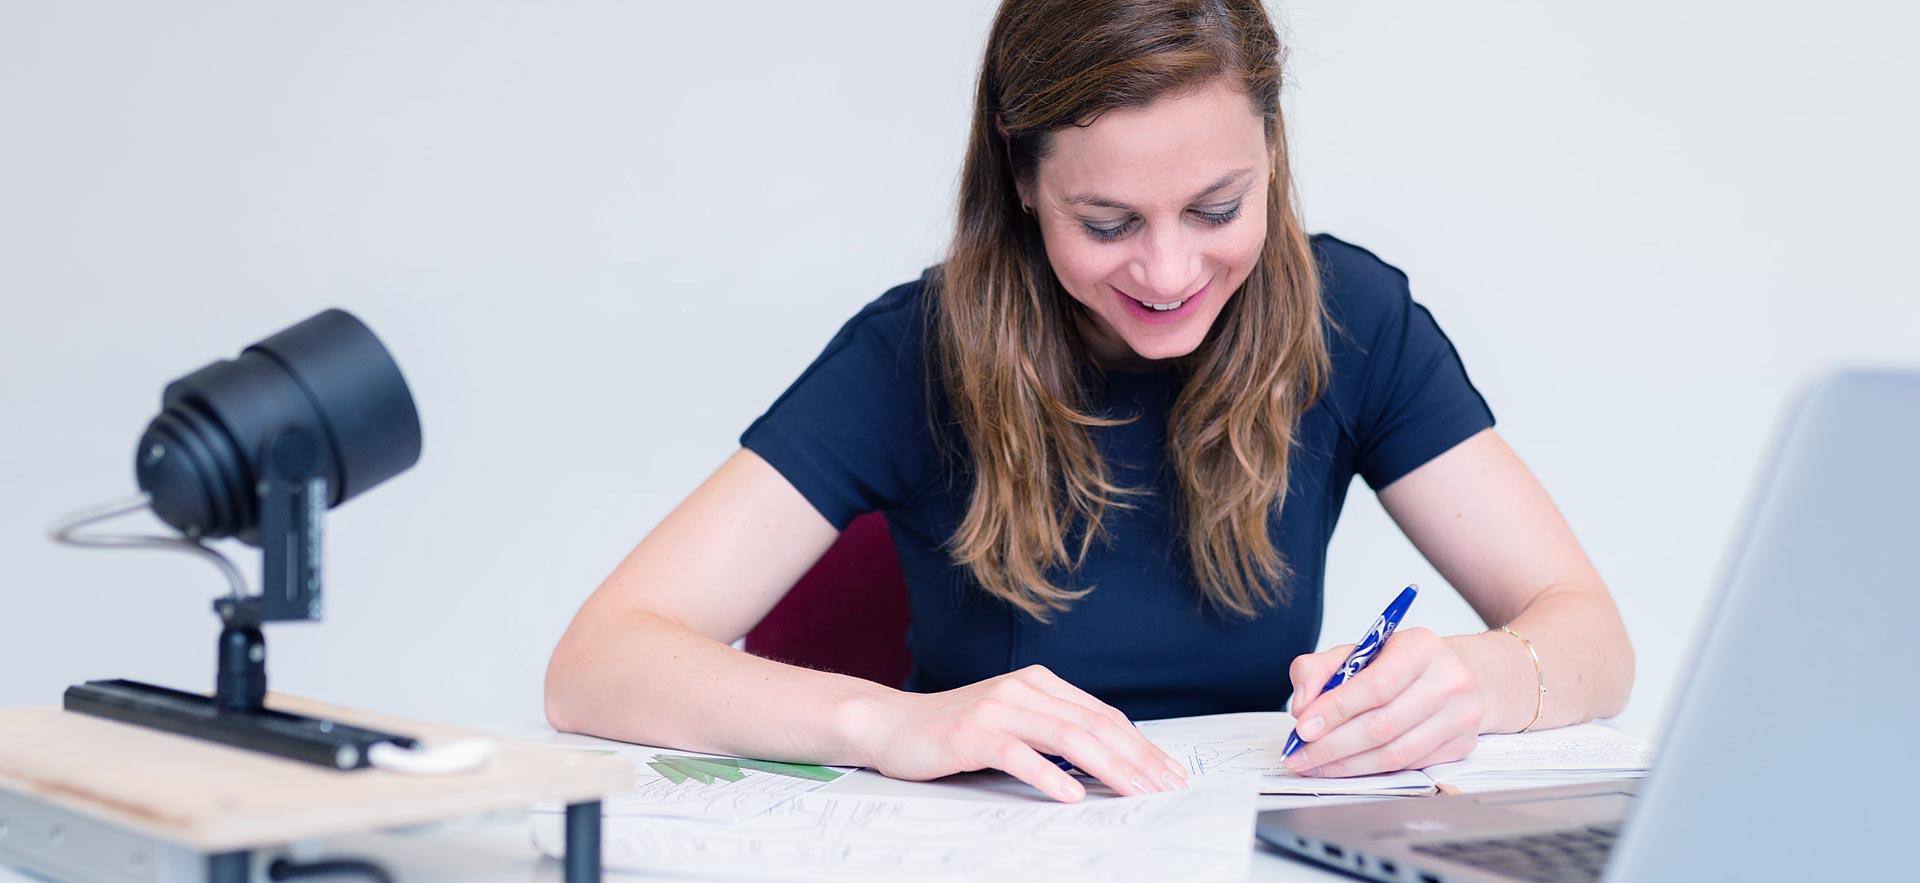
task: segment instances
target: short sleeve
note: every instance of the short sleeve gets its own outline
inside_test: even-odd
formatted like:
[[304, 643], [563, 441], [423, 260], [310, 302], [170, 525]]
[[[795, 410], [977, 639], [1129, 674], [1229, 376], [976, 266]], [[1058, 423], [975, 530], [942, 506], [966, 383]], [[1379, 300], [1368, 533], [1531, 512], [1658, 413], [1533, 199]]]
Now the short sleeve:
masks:
[[1429, 310], [1413, 300], [1406, 275], [1367, 251], [1327, 235], [1314, 238], [1330, 315], [1336, 321], [1334, 353], [1336, 396], [1349, 424], [1355, 451], [1355, 471], [1375, 490], [1384, 487], [1495, 423], [1490, 407], [1468, 377], [1462, 359]]
[[861, 514], [885, 509], [909, 497], [930, 479], [932, 462], [925, 375], [925, 330], [921, 282], [896, 287], [862, 309], [839, 330], [812, 364], [742, 433], [739, 443], [771, 464], [838, 530]]

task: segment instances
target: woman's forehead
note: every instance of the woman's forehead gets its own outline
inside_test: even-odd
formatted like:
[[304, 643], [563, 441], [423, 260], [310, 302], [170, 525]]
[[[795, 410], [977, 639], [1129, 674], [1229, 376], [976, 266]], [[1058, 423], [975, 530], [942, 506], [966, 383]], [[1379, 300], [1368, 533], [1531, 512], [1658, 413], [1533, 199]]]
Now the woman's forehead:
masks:
[[1232, 174], [1264, 165], [1267, 150], [1264, 121], [1243, 93], [1227, 80], [1219, 80], [1201, 89], [1164, 97], [1146, 106], [1111, 110], [1088, 125], [1057, 131], [1039, 170], [1039, 183], [1054, 200], [1082, 200], [1087, 197], [1139, 207], [1160, 204], [1184, 204]]

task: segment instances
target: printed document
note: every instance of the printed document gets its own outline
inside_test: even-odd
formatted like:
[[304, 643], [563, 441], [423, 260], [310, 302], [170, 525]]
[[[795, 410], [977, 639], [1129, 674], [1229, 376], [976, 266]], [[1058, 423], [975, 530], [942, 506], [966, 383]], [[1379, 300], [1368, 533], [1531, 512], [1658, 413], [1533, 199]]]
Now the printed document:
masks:
[[[800, 794], [753, 818], [727, 825], [663, 818], [608, 816], [603, 823], [603, 862], [608, 870], [663, 874], [694, 874], [784, 880], [880, 881], [1109, 881], [1113, 883], [1242, 880], [1249, 876], [1256, 794], [1250, 778], [1221, 776], [1194, 780], [1187, 789], [1136, 797], [1090, 797], [1075, 805], [1039, 800], [991, 801], [844, 793], [832, 788]], [[546, 855], [561, 856], [564, 845], [563, 817], [557, 813], [534, 814], [534, 842]]]

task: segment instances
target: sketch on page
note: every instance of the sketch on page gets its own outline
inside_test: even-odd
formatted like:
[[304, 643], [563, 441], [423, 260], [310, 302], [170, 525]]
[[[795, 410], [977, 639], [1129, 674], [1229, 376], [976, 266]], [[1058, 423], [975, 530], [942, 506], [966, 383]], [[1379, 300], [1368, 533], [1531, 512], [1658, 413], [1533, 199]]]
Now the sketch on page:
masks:
[[[751, 820], [729, 826], [702, 825], [667, 819], [607, 818], [603, 834], [605, 867], [613, 870], [811, 880], [1047, 880], [1139, 881], [1244, 879], [1249, 871], [1255, 796], [1250, 780], [1222, 778], [1195, 782], [1190, 789], [1132, 798], [1090, 799], [1078, 804], [1012, 803], [818, 792], [801, 795]], [[535, 816], [534, 841], [545, 853], [559, 855], [564, 841], [558, 815]]]

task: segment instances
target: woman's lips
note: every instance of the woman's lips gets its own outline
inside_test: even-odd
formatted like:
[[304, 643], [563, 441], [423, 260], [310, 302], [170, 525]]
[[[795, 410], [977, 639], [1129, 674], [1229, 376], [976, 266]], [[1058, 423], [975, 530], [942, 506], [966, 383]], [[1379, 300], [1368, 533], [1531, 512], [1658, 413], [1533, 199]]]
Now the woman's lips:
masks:
[[1137, 320], [1156, 323], [1169, 323], [1177, 321], [1194, 311], [1196, 305], [1210, 290], [1211, 280], [1198, 290], [1179, 301], [1180, 307], [1168, 310], [1157, 310], [1146, 305], [1137, 299], [1116, 288], [1112, 289], [1123, 303], [1123, 308]]

